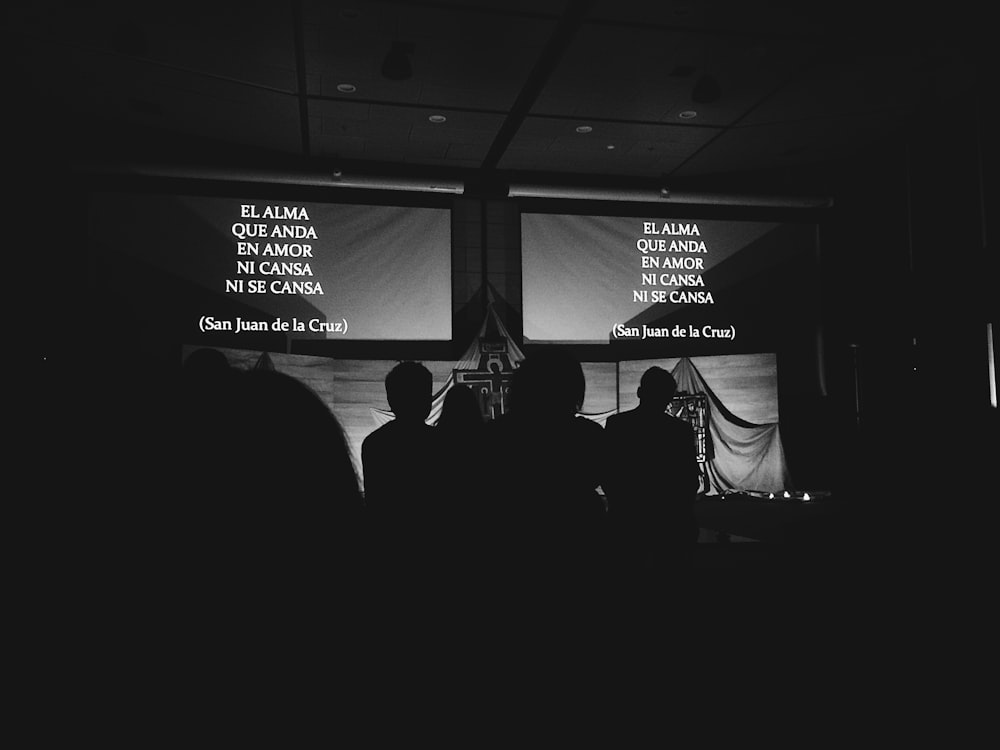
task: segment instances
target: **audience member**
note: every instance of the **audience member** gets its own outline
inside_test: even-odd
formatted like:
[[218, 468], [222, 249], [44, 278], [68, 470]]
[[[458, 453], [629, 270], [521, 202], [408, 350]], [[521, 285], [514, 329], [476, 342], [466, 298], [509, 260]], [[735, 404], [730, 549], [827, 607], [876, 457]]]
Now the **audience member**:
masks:
[[689, 560], [698, 532], [693, 507], [700, 484], [693, 430], [687, 422], [665, 413], [678, 387], [671, 373], [659, 367], [651, 367], [643, 373], [637, 393], [640, 402], [637, 408], [608, 417], [605, 428], [610, 469], [604, 483], [609, 505], [609, 515], [618, 540], [618, 554], [631, 559], [648, 571], [666, 572]]
[[279, 371], [258, 369], [242, 373], [237, 394], [240, 403], [237, 438], [247, 471], [244, 489], [248, 497], [264, 500], [294, 501], [299, 504], [325, 502], [338, 512], [352, 514], [363, 505], [357, 477], [346, 437], [338, 420], [315, 391], [299, 380]]
[[230, 524], [234, 519], [230, 511], [235, 509], [238, 516], [275, 541], [277, 534], [287, 534], [288, 546], [295, 548], [297, 537], [303, 545], [308, 535], [310, 543], [320, 542], [325, 536], [330, 539], [361, 522], [363, 503], [347, 440], [337, 419], [318, 395], [300, 380], [279, 371], [257, 369], [238, 373], [232, 384], [228, 408], [231, 414], [229, 425], [215, 434], [225, 435], [228, 442], [209, 456], [219, 462], [215, 473], [224, 483], [215, 501], [224, 500]]
[[183, 484], [176, 489], [190, 498], [194, 488], [209, 499], [219, 500], [231, 481], [226, 472], [231, 471], [232, 457], [228, 453], [238, 454], [235, 427], [240, 415], [237, 395], [239, 371], [232, 368], [223, 353], [215, 349], [203, 348], [194, 351], [184, 361], [180, 375], [180, 384], [174, 409], [170, 417], [173, 421], [172, 450], [184, 471], [175, 471], [174, 478]]
[[448, 390], [444, 398], [441, 412], [436, 423], [436, 429], [440, 435], [443, 458], [442, 471], [442, 527], [447, 549], [454, 559], [456, 565], [475, 565], [474, 560], [479, 559], [485, 534], [488, 530], [489, 510], [483, 490], [489, 480], [488, 471], [492, 465], [486, 453], [486, 425], [476, 393], [465, 384], [454, 384]]
[[599, 424], [578, 414], [584, 401], [586, 385], [582, 367], [568, 352], [555, 348], [544, 348], [530, 354], [515, 372], [511, 384], [510, 411], [492, 423], [490, 441], [496, 476], [489, 478], [497, 505], [506, 510], [498, 528], [507, 536], [504, 546], [523, 563], [549, 572], [561, 571], [575, 577], [599, 572], [603, 547], [604, 504], [598, 491], [603, 464], [603, 431]]
[[184, 460], [174, 467], [180, 481], [174, 482], [175, 501], [165, 508], [174, 537], [167, 550], [187, 607], [226, 621], [235, 613], [262, 618], [261, 601], [271, 610], [325, 606], [326, 592], [357, 588], [361, 581], [363, 502], [346, 436], [334, 414], [314, 390], [292, 375], [265, 369], [244, 371], [213, 364], [207, 354], [185, 374], [178, 420], [189, 422], [187, 430], [177, 433], [177, 440], [193, 439], [198, 450], [178, 449], [176, 455]]
[[443, 455], [439, 433], [426, 422], [432, 405], [433, 381], [431, 373], [421, 363], [406, 361], [395, 365], [385, 378], [386, 397], [395, 418], [368, 435], [362, 445], [365, 504], [388, 564], [405, 556], [412, 564], [425, 560], [435, 550], [437, 541], [430, 536], [440, 530]]
[[448, 486], [449, 501], [451, 505], [470, 505], [475, 499], [478, 483], [482, 482], [484, 470], [487, 464], [485, 453], [485, 438], [486, 424], [475, 392], [465, 384], [454, 384], [446, 393], [436, 427], [440, 437], [447, 468], [445, 479]]
[[174, 435], [184, 496], [219, 503], [261, 501], [289, 507], [324, 501], [331, 510], [355, 514], [363, 504], [347, 440], [338, 420], [314, 390], [293, 376], [275, 370], [257, 369], [246, 371], [231, 368], [221, 353], [207, 349], [194, 352], [183, 366]]
[[442, 410], [435, 425], [451, 436], [456, 437], [478, 434], [483, 428], [485, 424], [478, 400], [475, 393], [469, 386], [458, 383], [449, 388], [443, 399]]

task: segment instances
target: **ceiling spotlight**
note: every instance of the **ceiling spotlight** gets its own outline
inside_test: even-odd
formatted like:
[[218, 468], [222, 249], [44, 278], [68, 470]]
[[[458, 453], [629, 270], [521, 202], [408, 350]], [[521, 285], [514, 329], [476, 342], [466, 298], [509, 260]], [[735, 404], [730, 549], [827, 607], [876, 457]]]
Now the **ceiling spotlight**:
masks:
[[446, 116], [438, 114], [433, 114], [428, 117], [428, 120], [433, 123], [442, 123], [447, 120]]
[[385, 78], [396, 81], [406, 80], [412, 77], [413, 72], [410, 57], [414, 51], [414, 45], [408, 42], [394, 41], [382, 64], [381, 71]]
[[608, 144], [606, 147], [607, 150], [613, 150], [616, 148], [614, 144]]
[[696, 83], [692, 91], [692, 100], [698, 103], [710, 103], [716, 101], [721, 95], [721, 89], [717, 80], [713, 77], [709, 75], [703, 75]]
[[692, 119], [697, 116], [697, 112], [693, 110], [684, 110], [679, 113], [678, 117], [682, 119]]
[[579, 133], [584, 134], [592, 132], [593, 128], [588, 125], [580, 125], [575, 128], [576, 132]]
[[343, 93], [352, 93], [356, 92], [357, 88], [354, 84], [348, 83], [341, 83], [336, 86], [337, 90]]

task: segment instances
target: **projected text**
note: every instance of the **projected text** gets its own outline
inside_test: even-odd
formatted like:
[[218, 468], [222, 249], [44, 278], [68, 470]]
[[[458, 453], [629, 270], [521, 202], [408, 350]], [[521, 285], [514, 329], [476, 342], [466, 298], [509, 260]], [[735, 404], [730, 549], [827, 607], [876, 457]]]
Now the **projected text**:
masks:
[[[311, 223], [308, 211], [305, 206], [292, 206], [240, 204], [239, 219], [254, 219], [255, 221], [236, 221], [231, 226], [231, 234], [237, 239], [235, 277], [225, 279], [225, 293], [234, 293], [311, 296], [324, 294], [322, 283], [315, 279], [312, 266], [313, 244], [302, 240], [318, 240], [318, 235]], [[295, 240], [290, 242], [278, 240]]]

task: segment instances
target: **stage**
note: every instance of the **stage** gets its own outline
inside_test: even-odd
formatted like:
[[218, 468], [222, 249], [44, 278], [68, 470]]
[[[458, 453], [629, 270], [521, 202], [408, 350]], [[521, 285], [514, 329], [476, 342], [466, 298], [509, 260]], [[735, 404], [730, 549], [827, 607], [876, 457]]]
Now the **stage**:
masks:
[[693, 565], [699, 569], [787, 569], [798, 566], [829, 571], [845, 563], [857, 533], [848, 519], [848, 508], [845, 501], [831, 496], [809, 502], [755, 499], [727, 496], [700, 496], [695, 507], [700, 532]]

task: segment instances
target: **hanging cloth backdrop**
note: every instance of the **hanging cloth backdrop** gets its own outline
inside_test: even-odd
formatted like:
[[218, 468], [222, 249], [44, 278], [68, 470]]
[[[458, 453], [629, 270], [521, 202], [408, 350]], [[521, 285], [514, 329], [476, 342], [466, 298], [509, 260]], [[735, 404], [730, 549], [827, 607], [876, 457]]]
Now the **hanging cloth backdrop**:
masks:
[[717, 494], [727, 490], [745, 490], [775, 492], [792, 488], [779, 431], [778, 423], [754, 424], [740, 418], [727, 409], [688, 358], [682, 358], [671, 371], [678, 385], [678, 390], [694, 394], [705, 394], [708, 399], [708, 423], [711, 447], [706, 467], [710, 485], [709, 494]]

